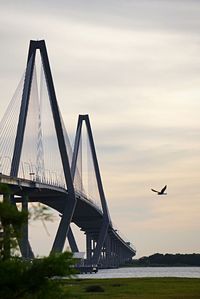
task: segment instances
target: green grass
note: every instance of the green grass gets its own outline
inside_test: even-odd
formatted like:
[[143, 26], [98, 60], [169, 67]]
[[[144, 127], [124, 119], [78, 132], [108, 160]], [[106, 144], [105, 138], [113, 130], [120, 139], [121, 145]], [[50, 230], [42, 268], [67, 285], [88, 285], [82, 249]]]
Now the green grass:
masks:
[[85, 279], [65, 280], [62, 282], [63, 290], [71, 293], [70, 298], [91, 299], [112, 299], [116, 298], [129, 299], [186, 299], [200, 299], [200, 279], [180, 278], [124, 278], [122, 279]]

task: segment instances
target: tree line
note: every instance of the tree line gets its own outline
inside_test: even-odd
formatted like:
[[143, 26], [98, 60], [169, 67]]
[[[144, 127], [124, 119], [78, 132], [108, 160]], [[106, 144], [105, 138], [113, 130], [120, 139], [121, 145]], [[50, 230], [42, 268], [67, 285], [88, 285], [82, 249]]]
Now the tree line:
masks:
[[129, 264], [131, 266], [200, 266], [200, 254], [196, 253], [188, 254], [179, 254], [181, 253], [173, 254], [163, 254], [158, 253], [148, 256], [140, 257], [142, 258], [132, 260]]

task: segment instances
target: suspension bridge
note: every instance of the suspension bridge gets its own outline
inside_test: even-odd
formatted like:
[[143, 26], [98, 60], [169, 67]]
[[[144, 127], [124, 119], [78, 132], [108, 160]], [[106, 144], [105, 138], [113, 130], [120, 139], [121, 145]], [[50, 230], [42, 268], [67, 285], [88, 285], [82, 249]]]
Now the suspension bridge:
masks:
[[[50, 252], [62, 252], [67, 237], [72, 252], [80, 252], [70, 223], [76, 224], [85, 235], [86, 265], [98, 265], [105, 268], [118, 266], [132, 259], [136, 252], [135, 247], [116, 229], [111, 220], [103, 187], [90, 121], [88, 115], [79, 115], [74, 144], [72, 148], [58, 104], [48, 57], [45, 41], [30, 41], [26, 69], [2, 119], [0, 123], [0, 183], [8, 185], [11, 191], [10, 200], [17, 209], [20, 204], [23, 210], [28, 211], [30, 202], [39, 202], [52, 208], [59, 212], [60, 220], [54, 241]], [[19, 245], [21, 255], [25, 258], [35, 258], [29, 239], [29, 226], [27, 221], [23, 228], [23, 233]]]

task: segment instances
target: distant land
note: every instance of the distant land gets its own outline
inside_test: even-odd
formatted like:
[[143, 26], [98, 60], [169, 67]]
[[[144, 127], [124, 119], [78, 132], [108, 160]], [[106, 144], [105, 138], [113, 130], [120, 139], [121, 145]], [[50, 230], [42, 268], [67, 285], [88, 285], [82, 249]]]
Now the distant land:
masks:
[[186, 266], [200, 266], [200, 254], [195, 253], [191, 254], [178, 254], [180, 253], [174, 254], [161, 254], [157, 253], [149, 256], [145, 256], [138, 259], [134, 259], [130, 262], [125, 265], [125, 266], [136, 267], [164, 267], [168, 267], [173, 266], [171, 267]]

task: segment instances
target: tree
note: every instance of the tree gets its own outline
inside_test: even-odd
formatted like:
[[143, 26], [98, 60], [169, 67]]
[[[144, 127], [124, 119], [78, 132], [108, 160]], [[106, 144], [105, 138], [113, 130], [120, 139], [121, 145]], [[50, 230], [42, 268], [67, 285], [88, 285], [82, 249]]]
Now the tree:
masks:
[[11, 249], [13, 252], [15, 248], [16, 250], [17, 244], [17, 239], [19, 239], [21, 234], [21, 228], [23, 224], [28, 216], [28, 214], [24, 211], [18, 211], [15, 205], [11, 204], [11, 193], [7, 185], [1, 184], [0, 185], [0, 191], [1, 195], [3, 192], [3, 200], [0, 204], [0, 259], [1, 259], [5, 260], [10, 258], [11, 256]]
[[[62, 298], [63, 293], [59, 283], [52, 278], [55, 276], [72, 276], [75, 272], [73, 266], [76, 262], [72, 257], [72, 253], [66, 252], [59, 254], [54, 253], [47, 257], [39, 259], [27, 260], [14, 256], [12, 252], [16, 249], [17, 243], [17, 239], [19, 240], [22, 227], [28, 216], [26, 212], [18, 210], [10, 201], [11, 195], [9, 188], [5, 185], [0, 185], [0, 193], [3, 194], [3, 200], [0, 204], [0, 298], [8, 299], [15, 298], [23, 299], [28, 298], [44, 298], [54, 298], [52, 297]], [[42, 218], [41, 212], [39, 218]]]

